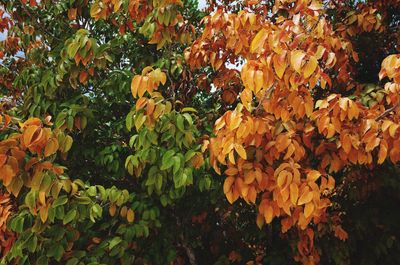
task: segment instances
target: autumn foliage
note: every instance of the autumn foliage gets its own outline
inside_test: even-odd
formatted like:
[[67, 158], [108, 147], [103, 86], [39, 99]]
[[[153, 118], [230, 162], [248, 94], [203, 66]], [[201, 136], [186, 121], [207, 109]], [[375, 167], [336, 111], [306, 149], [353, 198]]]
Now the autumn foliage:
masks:
[[203, 10], [199, 10], [196, 1], [166, 0], [66, 0], [48, 1], [0, 0], [0, 31], [6, 37], [0, 44], [0, 252], [3, 264], [283, 264], [378, 264], [398, 264], [400, 217], [397, 213], [400, 185], [398, 162], [400, 158], [400, 1], [285, 0], [265, 1], [209, 1]]

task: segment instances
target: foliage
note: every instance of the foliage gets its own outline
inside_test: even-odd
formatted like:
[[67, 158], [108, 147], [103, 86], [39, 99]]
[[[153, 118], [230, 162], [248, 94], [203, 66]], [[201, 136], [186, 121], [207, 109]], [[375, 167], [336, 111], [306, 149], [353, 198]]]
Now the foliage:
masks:
[[399, 49], [400, 1], [287, 0], [209, 1], [205, 10], [199, 11], [195, 0], [40, 0], [0, 0], [0, 31], [7, 36], [0, 43], [0, 251], [2, 264], [319, 264], [398, 264], [400, 257], [398, 201], [400, 146], [400, 60]]

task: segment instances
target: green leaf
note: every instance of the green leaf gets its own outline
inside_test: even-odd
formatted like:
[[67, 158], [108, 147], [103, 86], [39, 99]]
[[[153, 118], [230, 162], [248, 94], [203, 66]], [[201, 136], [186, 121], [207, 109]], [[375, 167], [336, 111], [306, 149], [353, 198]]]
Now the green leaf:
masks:
[[163, 176], [160, 174], [156, 176], [155, 183], [156, 190], [161, 191], [162, 186], [163, 182]]
[[175, 151], [173, 150], [169, 150], [163, 155], [162, 160], [162, 164], [160, 168], [162, 170], [164, 170], [168, 169], [173, 166], [174, 160], [172, 158], [175, 153]]
[[131, 113], [130, 111], [126, 117], [126, 128], [129, 130], [127, 131], [131, 131], [133, 123], [133, 116], [134, 112], [132, 110]]
[[175, 156], [171, 159], [173, 159], [173, 174], [176, 174], [179, 170], [181, 167], [181, 162], [179, 157]]
[[184, 118], [180, 115], [178, 115], [176, 120], [178, 129], [183, 132], [185, 131], [184, 124]]
[[190, 114], [186, 113], [183, 114], [183, 115], [188, 122], [191, 127], [193, 124], [193, 120]]
[[119, 237], [115, 237], [111, 240], [110, 240], [109, 244], [109, 248], [110, 250], [112, 249], [122, 241], [123, 240]]
[[28, 251], [31, 251], [29, 252], [34, 253], [36, 250], [37, 245], [38, 241], [38, 239], [36, 235], [33, 235], [26, 244]]
[[64, 221], [63, 219], [63, 224], [65, 225], [72, 221], [73, 220], [74, 220], [77, 214], [77, 210], [75, 209], [71, 209], [65, 216]]
[[68, 152], [71, 148], [72, 146], [73, 140], [71, 136], [67, 135], [65, 139], [63, 151], [64, 153]]
[[61, 244], [55, 244], [50, 248], [49, 249], [47, 253], [47, 257], [54, 257], [55, 260], [60, 261], [64, 253], [64, 249]]
[[80, 43], [77, 42], [73, 42], [69, 44], [67, 50], [68, 55], [70, 59], [73, 59], [75, 56], [80, 46]]
[[184, 107], [186, 108], [182, 108], [181, 112], [183, 113], [186, 112], [193, 112], [197, 113], [197, 110], [191, 107]]
[[46, 256], [42, 256], [38, 258], [36, 262], [36, 265], [48, 265], [48, 258]]
[[26, 196], [25, 199], [25, 203], [29, 208], [31, 211], [32, 213], [32, 211], [36, 206], [36, 201], [37, 193], [35, 191], [31, 190]]
[[79, 260], [78, 258], [74, 257], [70, 259], [69, 259], [67, 263], [65, 264], [68, 265], [74, 265], [78, 264]]
[[139, 130], [143, 124], [146, 120], [146, 116], [143, 115], [143, 113], [138, 113], [140, 114], [135, 115], [135, 127], [138, 132]]
[[63, 196], [58, 197], [53, 203], [52, 207], [54, 208], [58, 206], [66, 204], [68, 201], [68, 197], [65, 195], [61, 195]]
[[185, 162], [189, 161], [196, 153], [196, 152], [192, 150], [188, 150], [185, 155]]

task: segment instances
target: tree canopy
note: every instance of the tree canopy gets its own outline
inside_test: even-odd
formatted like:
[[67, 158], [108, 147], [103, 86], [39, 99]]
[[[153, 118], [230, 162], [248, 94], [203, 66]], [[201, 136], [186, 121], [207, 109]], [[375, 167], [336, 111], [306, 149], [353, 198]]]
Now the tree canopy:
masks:
[[0, 31], [5, 37], [0, 47], [0, 264], [93, 264], [272, 264], [398, 264], [400, 260], [400, 214], [398, 210], [400, 185], [400, 0], [359, 1], [331, 0], [210, 0], [202, 11], [194, 0], [0, 0]]

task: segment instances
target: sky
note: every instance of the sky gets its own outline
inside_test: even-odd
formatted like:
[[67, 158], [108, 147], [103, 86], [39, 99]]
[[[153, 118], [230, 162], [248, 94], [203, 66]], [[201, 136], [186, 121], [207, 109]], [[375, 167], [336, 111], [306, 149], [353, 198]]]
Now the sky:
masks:
[[206, 5], [206, 0], [198, 0], [198, 9], [203, 9]]

